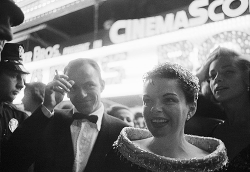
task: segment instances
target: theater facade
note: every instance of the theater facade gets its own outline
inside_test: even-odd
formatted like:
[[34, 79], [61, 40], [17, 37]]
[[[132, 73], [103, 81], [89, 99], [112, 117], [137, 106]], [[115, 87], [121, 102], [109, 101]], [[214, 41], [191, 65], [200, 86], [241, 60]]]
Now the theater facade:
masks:
[[[204, 61], [209, 53], [217, 47], [222, 46], [230, 48], [245, 54], [250, 54], [250, 0], [200, 0], [186, 1], [185, 5], [177, 5], [174, 9], [162, 10], [153, 14], [135, 16], [129, 16], [129, 13], [109, 12], [105, 15], [105, 11], [114, 9], [119, 10], [120, 6], [116, 4], [112, 7], [114, 1], [74, 0], [42, 0], [38, 1], [30, 0], [16, 0], [16, 3], [22, 8], [25, 13], [25, 22], [21, 25], [13, 28], [14, 36], [13, 42], [18, 42], [26, 45], [26, 52], [24, 55], [24, 63], [25, 67], [31, 74], [27, 76], [27, 82], [41, 81], [47, 83], [52, 80], [55, 74], [55, 70], [62, 72], [66, 64], [71, 60], [78, 58], [91, 58], [96, 60], [101, 67], [106, 86], [102, 96], [105, 100], [126, 104], [131, 107], [141, 105], [140, 95], [142, 91], [142, 77], [145, 72], [160, 63], [168, 61], [179, 63], [193, 72], [195, 72]], [[120, 4], [130, 10], [128, 2], [120, 0]], [[17, 104], [21, 102], [22, 95], [15, 100]], [[82, 29], [77, 27], [78, 24]]]

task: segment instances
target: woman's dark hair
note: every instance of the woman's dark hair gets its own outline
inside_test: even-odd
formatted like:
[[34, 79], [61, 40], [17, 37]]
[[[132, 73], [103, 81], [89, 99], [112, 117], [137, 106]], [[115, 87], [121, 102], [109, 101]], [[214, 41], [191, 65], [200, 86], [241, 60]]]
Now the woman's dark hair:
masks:
[[139, 118], [144, 118], [142, 114], [142, 112], [136, 112], [134, 115], [134, 119], [137, 120]]
[[198, 98], [199, 86], [199, 81], [197, 77], [193, 75], [190, 71], [184, 68], [180, 65], [179, 64], [171, 63], [168, 62], [157, 66], [153, 69], [145, 74], [143, 77], [143, 81], [146, 82], [144, 81], [150, 80], [156, 78], [171, 79], [177, 79], [180, 86], [183, 91], [187, 102], [190, 103], [196, 102]]
[[[214, 58], [214, 60], [222, 58], [227, 58], [231, 59], [235, 61], [235, 65], [243, 72], [248, 72], [248, 71], [250, 67], [250, 61], [247, 60], [246, 61], [244, 57], [243, 59], [244, 56], [248, 57], [245, 55], [243, 55], [231, 49], [226, 48], [222, 47], [218, 47], [207, 57], [210, 58]], [[206, 72], [206, 76], [208, 79], [209, 75], [209, 67]], [[250, 60], [250, 58], [248, 59]]]

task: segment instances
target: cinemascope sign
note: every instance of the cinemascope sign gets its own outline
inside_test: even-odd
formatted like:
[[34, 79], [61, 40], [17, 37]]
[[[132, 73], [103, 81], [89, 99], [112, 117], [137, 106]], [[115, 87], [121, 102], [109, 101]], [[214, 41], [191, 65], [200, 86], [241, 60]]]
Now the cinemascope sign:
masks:
[[215, 0], [209, 4], [209, 0], [195, 0], [188, 6], [187, 10], [177, 11], [173, 13], [169, 13], [164, 16], [163, 15], [151, 17], [138, 19], [124, 20], [119, 20], [114, 23], [111, 28], [109, 32], [110, 39], [112, 43], [119, 43], [156, 35], [165, 33], [175, 31], [182, 28], [187, 28], [197, 26], [204, 24], [208, 22], [214, 22], [223, 20], [227, 18], [232, 18], [240, 16], [244, 14], [249, 14], [250, 7], [250, 0]]
[[[187, 7], [179, 11], [176, 11], [162, 15], [145, 18], [138, 19], [124, 20], [119, 20], [115, 22], [112, 26], [109, 31], [109, 39], [113, 44], [130, 41], [174, 31], [184, 28], [195, 27], [210, 22], [215, 22], [244, 15], [249, 14], [250, 10], [250, 0], [215, 0], [209, 4], [209, 0], [195, 0]], [[39, 46], [35, 47], [33, 51], [26, 52], [24, 56], [24, 63], [52, 58], [55, 57], [67, 54], [69, 54], [81, 51], [86, 51], [90, 49], [90, 42], [84, 42], [84, 43], [76, 45], [65, 47], [61, 47], [61, 45], [57, 44], [51, 47], [43, 48]], [[103, 40], [95, 40], [93, 43], [93, 47], [103, 47]], [[59, 48], [63, 50], [60, 54]]]

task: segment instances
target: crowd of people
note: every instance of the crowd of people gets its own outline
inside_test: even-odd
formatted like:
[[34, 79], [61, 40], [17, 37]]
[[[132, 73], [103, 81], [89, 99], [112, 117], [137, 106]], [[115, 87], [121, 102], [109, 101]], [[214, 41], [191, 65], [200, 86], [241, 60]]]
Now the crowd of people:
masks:
[[[100, 67], [96, 61], [86, 58], [80, 58], [70, 61], [64, 69], [63, 74], [56, 74], [53, 80], [47, 84], [39, 82], [26, 83], [25, 78], [29, 73], [22, 64], [23, 45], [16, 43], [5, 43], [12, 40], [11, 27], [21, 24], [24, 19], [24, 15], [20, 8], [11, 0], [1, 0], [0, 5], [0, 98], [0, 171], [7, 172], [24, 172], [28, 171], [41, 172], [84, 172], [99, 172], [103, 171], [116, 172], [129, 172], [200, 171], [250, 171], [250, 57], [227, 48], [219, 47], [209, 54], [207, 59], [195, 75], [180, 65], [169, 62], [163, 63], [150, 70], [143, 76], [142, 111], [135, 112], [125, 105], [115, 104], [109, 107], [105, 107], [101, 99], [101, 94], [105, 86]], [[24, 96], [22, 100], [25, 112], [14, 105], [13, 101], [24, 87]], [[70, 100], [70, 106], [59, 108], [55, 108], [61, 103], [66, 95]]]

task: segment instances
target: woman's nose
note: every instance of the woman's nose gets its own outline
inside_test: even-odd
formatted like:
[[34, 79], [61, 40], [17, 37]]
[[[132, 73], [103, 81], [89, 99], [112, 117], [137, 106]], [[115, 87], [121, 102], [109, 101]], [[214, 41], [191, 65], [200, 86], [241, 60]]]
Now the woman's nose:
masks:
[[162, 110], [162, 105], [159, 103], [155, 103], [152, 107], [150, 111], [154, 113], [159, 112], [163, 111]]

